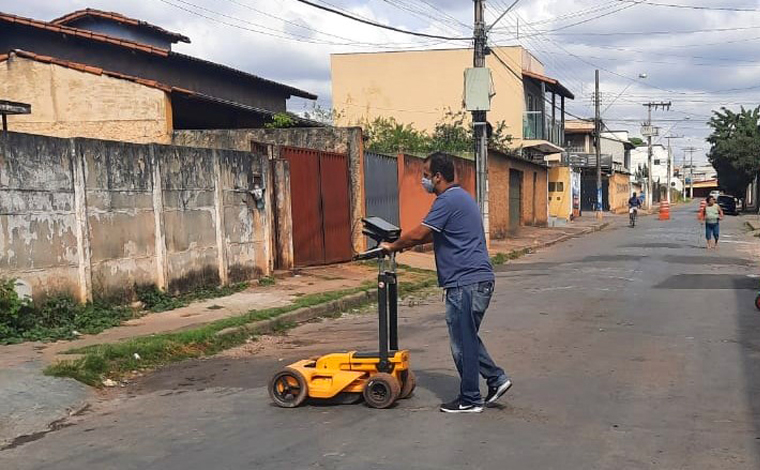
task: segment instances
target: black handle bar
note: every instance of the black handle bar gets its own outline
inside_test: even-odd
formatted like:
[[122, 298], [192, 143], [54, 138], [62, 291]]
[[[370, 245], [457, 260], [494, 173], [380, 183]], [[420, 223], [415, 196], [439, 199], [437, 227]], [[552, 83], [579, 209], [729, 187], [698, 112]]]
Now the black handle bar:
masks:
[[367, 260], [379, 258], [385, 256], [385, 252], [382, 248], [378, 246], [362, 253], [356, 255], [351, 258], [355, 261], [362, 260]]

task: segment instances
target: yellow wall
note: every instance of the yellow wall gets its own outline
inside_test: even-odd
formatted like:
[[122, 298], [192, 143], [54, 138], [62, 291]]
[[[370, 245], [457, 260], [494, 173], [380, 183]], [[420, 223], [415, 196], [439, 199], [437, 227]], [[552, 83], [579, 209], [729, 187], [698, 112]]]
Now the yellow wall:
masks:
[[609, 177], [609, 196], [610, 211], [618, 213], [625, 213], [628, 209], [628, 199], [632, 196], [632, 191], [630, 181], [630, 176], [622, 173], [615, 173]]
[[[465, 69], [472, 66], [472, 49], [451, 49], [445, 50], [411, 51], [375, 53], [335, 54], [331, 56], [333, 108], [343, 114], [337, 125], [357, 124], [365, 118], [370, 120], [376, 117], [393, 117], [399, 122], [413, 125], [419, 130], [432, 130], [448, 108], [455, 111], [462, 108]], [[496, 95], [492, 100], [489, 121], [493, 124], [503, 120], [508, 124], [508, 133], [517, 139], [522, 139], [522, 124], [525, 100], [521, 76], [522, 68], [538, 73], [544, 73], [542, 64], [520, 47], [495, 47], [500, 57], [515, 71], [513, 75], [491, 55], [487, 56], [487, 65], [492, 71]]]
[[552, 167], [548, 169], [550, 187], [554, 186], [550, 183], [561, 183], [563, 187], [562, 191], [549, 192], [549, 213], [551, 217], [556, 217], [562, 219], [569, 220], [572, 211], [571, 170], [567, 167]]
[[24, 58], [13, 56], [0, 64], [0, 96], [4, 99], [31, 104], [32, 115], [9, 116], [9, 130], [19, 132], [61, 137], [83, 137], [144, 143], [151, 142], [169, 142], [171, 133], [171, 107], [168, 95], [164, 91], [125, 80], [83, 72], [52, 64], [47, 64]]

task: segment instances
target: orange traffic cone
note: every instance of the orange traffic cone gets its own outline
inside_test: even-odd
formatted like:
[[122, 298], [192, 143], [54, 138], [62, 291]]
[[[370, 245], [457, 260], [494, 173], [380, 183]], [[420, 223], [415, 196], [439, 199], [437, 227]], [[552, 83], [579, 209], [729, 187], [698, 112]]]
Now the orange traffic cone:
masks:
[[659, 220], [670, 220], [670, 209], [669, 204], [667, 201], [663, 201], [660, 203], [659, 216]]

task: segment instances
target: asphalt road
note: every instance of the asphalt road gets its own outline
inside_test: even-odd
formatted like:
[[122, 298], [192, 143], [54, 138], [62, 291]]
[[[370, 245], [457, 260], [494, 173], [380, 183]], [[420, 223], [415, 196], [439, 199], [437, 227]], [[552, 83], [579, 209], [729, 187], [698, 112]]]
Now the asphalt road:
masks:
[[681, 209], [669, 223], [645, 217], [635, 229], [620, 227], [561, 244], [499, 269], [495, 299], [484, 321], [482, 335], [494, 358], [513, 376], [514, 386], [499, 405], [479, 415], [449, 415], [436, 411], [440, 401], [453, 398], [459, 385], [449, 354], [440, 296], [401, 310], [401, 342], [411, 350], [420, 384], [414, 397], [384, 411], [363, 406], [309, 406], [287, 410], [273, 407], [264, 387], [271, 373], [293, 359], [344, 348], [373, 347], [375, 326], [373, 315], [354, 315], [299, 327], [284, 337], [255, 343], [226, 356], [169, 367], [146, 378], [58, 430], [0, 453], [0, 469], [294, 469], [317, 468], [342, 469], [760, 469], [760, 314], [753, 306], [760, 270], [749, 257], [750, 246], [735, 218], [728, 218], [722, 227], [725, 241], [718, 253], [705, 252], [693, 212]]

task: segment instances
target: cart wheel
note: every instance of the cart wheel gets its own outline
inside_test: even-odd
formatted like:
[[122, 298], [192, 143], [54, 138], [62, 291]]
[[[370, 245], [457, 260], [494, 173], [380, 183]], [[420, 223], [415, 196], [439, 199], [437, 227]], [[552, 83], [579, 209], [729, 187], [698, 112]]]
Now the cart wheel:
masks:
[[363, 391], [363, 396], [365, 400], [370, 407], [382, 409], [390, 407], [398, 398], [400, 393], [400, 385], [397, 379], [391, 375], [386, 373], [379, 373], [372, 376], [367, 382]]
[[760, 310], [760, 293], [757, 294], [755, 301], [755, 305], [758, 310]]
[[416, 387], [416, 376], [412, 370], [408, 370], [399, 396], [400, 399], [406, 399], [411, 397]]
[[301, 373], [296, 370], [289, 368], [285, 368], [274, 375], [269, 384], [269, 392], [270, 396], [276, 405], [285, 408], [294, 408], [302, 404], [308, 396], [308, 387], [305, 379]]

